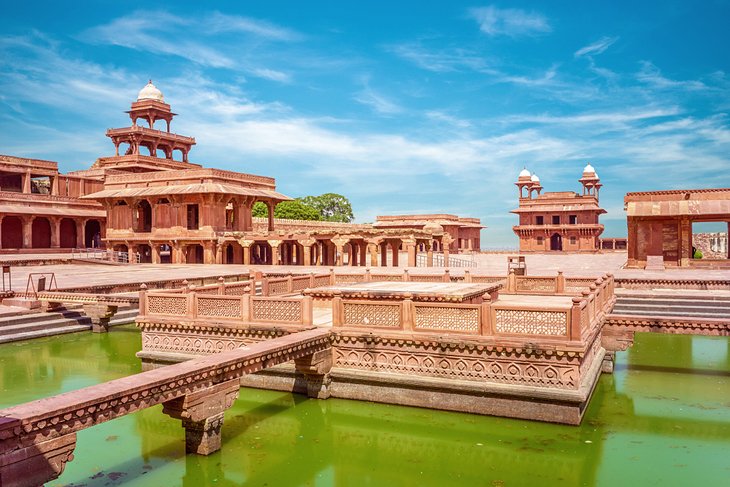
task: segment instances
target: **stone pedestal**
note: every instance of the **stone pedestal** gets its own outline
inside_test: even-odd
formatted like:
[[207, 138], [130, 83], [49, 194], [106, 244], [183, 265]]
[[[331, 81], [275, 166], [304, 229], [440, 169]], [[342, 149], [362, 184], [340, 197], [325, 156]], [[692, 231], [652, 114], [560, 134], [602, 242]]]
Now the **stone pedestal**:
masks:
[[238, 397], [240, 386], [239, 379], [235, 379], [211, 387], [164, 403], [163, 412], [174, 418], [182, 420], [182, 425], [185, 430], [186, 448], [186, 453], [193, 453], [201, 455], [208, 455], [219, 450], [221, 446], [221, 430], [223, 423], [225, 410], [231, 407], [233, 403]]
[[97, 333], [103, 333], [108, 331], [110, 318], [115, 315], [119, 306], [100, 303], [89, 303], [83, 305], [84, 314], [91, 319], [92, 325], [92, 332]]

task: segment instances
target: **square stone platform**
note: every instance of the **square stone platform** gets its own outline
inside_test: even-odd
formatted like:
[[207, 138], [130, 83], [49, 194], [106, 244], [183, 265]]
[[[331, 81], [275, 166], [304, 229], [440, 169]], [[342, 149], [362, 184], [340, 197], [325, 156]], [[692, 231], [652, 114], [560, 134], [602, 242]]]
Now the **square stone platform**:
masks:
[[377, 301], [386, 300], [401, 301], [409, 298], [415, 301], [442, 302], [472, 304], [480, 304], [486, 294], [493, 300], [497, 298], [500, 284], [488, 283], [457, 283], [435, 282], [408, 282], [387, 281], [383, 282], [367, 282], [351, 284], [330, 286], [305, 290], [303, 294], [311, 296], [318, 300], [330, 300], [336, 296], [345, 299], [373, 300]]

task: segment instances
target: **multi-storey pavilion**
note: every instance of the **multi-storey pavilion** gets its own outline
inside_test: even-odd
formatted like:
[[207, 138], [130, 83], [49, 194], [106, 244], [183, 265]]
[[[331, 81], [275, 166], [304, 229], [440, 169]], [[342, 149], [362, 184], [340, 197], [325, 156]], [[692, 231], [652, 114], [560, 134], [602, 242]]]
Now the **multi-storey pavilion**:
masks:
[[[188, 162], [188, 153], [196, 140], [170, 132], [170, 123], [175, 115], [159, 90], [150, 82], [140, 93], [129, 112], [132, 127], [108, 130], [107, 134], [115, 145], [115, 156], [98, 159], [90, 170], [105, 173], [104, 189], [83, 197], [101, 202], [107, 214], [106, 244], [115, 250], [136, 253], [142, 262], [326, 265], [399, 265], [399, 250], [407, 251], [407, 265], [415, 266], [418, 252], [426, 252], [427, 262], [433, 262], [433, 244], [440, 248], [450, 239], [441, 227], [378, 229], [370, 225], [339, 224], [330, 222], [302, 222], [273, 219], [273, 210], [277, 203], [290, 199], [276, 191], [275, 180], [267, 177], [206, 168]], [[255, 223], [251, 216], [252, 205], [259, 201], [267, 204], [269, 219]], [[165, 131], [154, 129], [155, 122], [165, 121]], [[139, 119], [146, 120], [148, 127], [137, 126]], [[173, 154], [181, 153], [181, 160], [173, 160]]]
[[542, 193], [542, 187], [538, 176], [525, 169], [520, 173], [516, 185], [519, 189], [519, 207], [511, 212], [519, 215], [519, 224], [512, 229], [519, 238], [521, 252], [558, 251], [583, 252], [599, 250], [599, 237], [605, 228], [599, 222], [599, 215], [607, 212], [599, 207], [599, 191], [602, 185], [593, 167], [589, 164], [584, 168], [582, 176], [579, 180], [583, 187], [583, 191], [580, 195], [571, 191]]
[[99, 246], [104, 233], [105, 215], [103, 207], [97, 202], [78, 199], [83, 195], [100, 190], [103, 186], [101, 175], [89, 175], [81, 173], [59, 174], [56, 162], [0, 155], [0, 252], [35, 252], [66, 248]]

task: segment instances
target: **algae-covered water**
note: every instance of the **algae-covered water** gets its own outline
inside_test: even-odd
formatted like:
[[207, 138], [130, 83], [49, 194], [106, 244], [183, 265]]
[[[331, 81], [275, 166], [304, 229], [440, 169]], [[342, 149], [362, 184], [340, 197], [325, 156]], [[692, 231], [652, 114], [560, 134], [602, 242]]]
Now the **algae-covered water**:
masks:
[[[240, 398], [225, 416], [222, 451], [208, 457], [185, 456], [181, 423], [162, 414], [161, 405], [79, 432], [75, 456], [60, 479], [49, 485], [222, 486], [525, 486], [572, 485], [639, 486], [730, 485], [730, 338], [638, 334], [634, 348], [618, 354], [616, 372], [602, 377], [582, 425], [574, 427], [335, 399], [319, 401], [288, 393], [242, 389]], [[134, 354], [140, 347], [140, 334], [133, 326], [116, 327], [108, 334], [85, 333], [0, 345], [0, 408], [139, 372], [141, 367]]]

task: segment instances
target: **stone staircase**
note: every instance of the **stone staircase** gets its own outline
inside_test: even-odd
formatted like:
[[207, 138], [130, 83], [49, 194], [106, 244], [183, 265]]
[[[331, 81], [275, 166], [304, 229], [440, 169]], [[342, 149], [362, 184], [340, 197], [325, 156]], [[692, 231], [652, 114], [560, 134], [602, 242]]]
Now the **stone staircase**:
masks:
[[730, 293], [724, 292], [703, 291], [699, 292], [683, 291], [666, 291], [656, 290], [648, 291], [626, 290], [617, 290], [616, 294], [617, 298], [615, 306], [611, 314], [613, 315], [663, 318], [676, 317], [700, 319], [725, 320], [730, 321]]
[[[62, 308], [57, 311], [44, 313], [40, 312], [26, 313], [8, 313], [0, 316], [0, 343], [4, 343], [67, 333], [91, 330], [91, 320], [84, 315], [80, 307]], [[121, 308], [110, 321], [110, 326], [132, 323], [138, 314], [138, 308]]]

